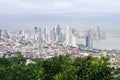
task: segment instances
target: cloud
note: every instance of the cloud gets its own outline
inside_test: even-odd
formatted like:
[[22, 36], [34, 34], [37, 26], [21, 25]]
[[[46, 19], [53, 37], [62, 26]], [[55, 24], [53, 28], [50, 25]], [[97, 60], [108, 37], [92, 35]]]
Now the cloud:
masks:
[[7, 14], [14, 14], [21, 13], [29, 9], [34, 7], [34, 4], [30, 3], [28, 3], [18, 0], [0, 0], [0, 13]]
[[71, 15], [76, 14], [91, 14], [95, 13], [93, 14], [99, 13], [97, 14], [113, 13], [120, 13], [120, 8], [119, 10], [120, 4], [120, 0], [0, 0], [0, 14], [73, 14]]

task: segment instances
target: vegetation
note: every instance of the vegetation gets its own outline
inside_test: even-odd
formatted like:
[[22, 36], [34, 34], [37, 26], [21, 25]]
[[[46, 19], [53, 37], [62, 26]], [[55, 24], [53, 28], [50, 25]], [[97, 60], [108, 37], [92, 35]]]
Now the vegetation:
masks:
[[[109, 64], [106, 58], [102, 57], [101, 59], [91, 57], [91, 56], [84, 57], [80, 57], [72, 59], [69, 55], [64, 56], [62, 55], [49, 59], [43, 60], [45, 59], [35, 59], [35, 64], [32, 64], [26, 65], [26, 60], [23, 56], [19, 55], [18, 57], [6, 58], [0, 58], [0, 80], [115, 80], [115, 79], [112, 73], [113, 69], [107, 66], [109, 65]], [[116, 80], [120, 79], [118, 78], [116, 78]]]

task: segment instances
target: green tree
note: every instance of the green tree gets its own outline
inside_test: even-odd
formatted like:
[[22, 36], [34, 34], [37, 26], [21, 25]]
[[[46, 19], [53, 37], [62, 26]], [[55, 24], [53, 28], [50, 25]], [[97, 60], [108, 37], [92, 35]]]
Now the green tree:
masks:
[[90, 57], [92, 56], [89, 56], [81, 58], [76, 58], [74, 65], [76, 66], [77, 70], [76, 75], [77, 73], [77, 80], [97, 80], [95, 79], [100, 80], [112, 80], [113, 79], [112, 76], [111, 71], [113, 70], [109, 67], [108, 66], [108, 62], [105, 60], [104, 62], [102, 59], [94, 58]]
[[[70, 58], [70, 55], [65, 55], [67, 56], [62, 55], [54, 57], [55, 58], [47, 59], [35, 59], [35, 64], [31, 64], [25, 65], [26, 61], [26, 57], [25, 59], [20, 53], [18, 56], [19, 57], [5, 58], [0, 58], [0, 80], [97, 80], [118, 80], [120, 79], [119, 74], [119, 69], [114, 70], [109, 67], [110, 64], [108, 63], [109, 57], [109, 56], [104, 57], [104, 56], [98, 59], [99, 58], [94, 58], [91, 56], [82, 57], [74, 58]], [[113, 75], [110, 73], [114, 73]]]

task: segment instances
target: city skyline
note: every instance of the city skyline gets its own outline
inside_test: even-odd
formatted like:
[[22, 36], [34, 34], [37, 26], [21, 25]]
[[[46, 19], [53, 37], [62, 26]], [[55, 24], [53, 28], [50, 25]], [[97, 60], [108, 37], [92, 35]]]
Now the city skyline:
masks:
[[0, 0], [0, 79], [3, 80], [97, 80], [120, 80], [120, 0]]

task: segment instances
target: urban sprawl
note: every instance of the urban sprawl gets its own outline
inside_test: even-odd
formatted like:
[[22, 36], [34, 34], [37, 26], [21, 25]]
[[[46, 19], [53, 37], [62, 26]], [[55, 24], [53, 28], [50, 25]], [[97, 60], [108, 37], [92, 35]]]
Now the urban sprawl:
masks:
[[100, 29], [100, 27], [96, 27], [85, 31], [80, 31], [70, 27], [71, 26], [67, 26], [64, 30], [60, 25], [55, 26], [57, 27], [48, 28], [50, 27], [43, 28], [38, 27], [34, 27], [33, 30], [26, 30], [22, 29], [15, 32], [12, 32], [5, 29], [5, 30], [0, 29], [0, 55], [1, 59], [3, 57], [9, 58], [10, 57], [14, 57], [18, 55], [20, 53], [25, 57], [30, 59], [41, 58], [47, 59], [55, 56], [62, 55], [70, 54], [72, 58], [77, 57], [92, 55], [94, 57], [98, 57], [98, 58], [102, 55], [104, 56], [109, 55], [110, 57], [110, 62], [115, 64], [113, 65], [117, 67], [118, 67], [120, 63], [119, 55], [120, 51], [119, 50], [97, 49], [93, 47], [94, 40], [101, 40], [106, 38], [106, 36], [105, 32]]

